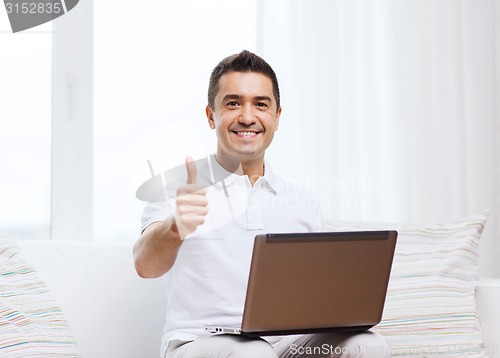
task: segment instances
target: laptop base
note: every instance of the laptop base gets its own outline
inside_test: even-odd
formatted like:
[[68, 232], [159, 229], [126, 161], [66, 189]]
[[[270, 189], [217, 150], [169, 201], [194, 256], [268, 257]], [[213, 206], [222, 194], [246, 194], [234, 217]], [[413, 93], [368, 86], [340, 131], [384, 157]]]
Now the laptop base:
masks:
[[225, 326], [206, 326], [205, 330], [213, 334], [228, 334], [239, 335], [250, 338], [258, 338], [264, 336], [290, 335], [305, 334], [317, 334], [337, 332], [350, 332], [365, 331], [370, 329], [375, 325], [367, 325], [363, 326], [341, 327], [326, 328], [293, 330], [273, 331], [251, 332], [246, 332], [242, 331], [240, 327], [234, 326], [235, 327]]
[[290, 330], [278, 331], [256, 332], [245, 332], [241, 331], [240, 335], [247, 337], [254, 338], [265, 336], [287, 335], [308, 334], [316, 334], [338, 332], [349, 332], [364, 331], [368, 330], [374, 326], [372, 325], [365, 326], [341, 327], [328, 328], [310, 329]]

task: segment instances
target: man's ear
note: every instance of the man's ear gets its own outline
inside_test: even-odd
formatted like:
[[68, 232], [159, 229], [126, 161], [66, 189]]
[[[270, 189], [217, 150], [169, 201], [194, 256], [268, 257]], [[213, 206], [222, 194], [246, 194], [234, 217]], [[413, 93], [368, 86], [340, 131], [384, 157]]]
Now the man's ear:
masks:
[[282, 107], [280, 107], [277, 112], [276, 117], [275, 129], [273, 130], [277, 131], [278, 130], [279, 122], [282, 110]]
[[214, 116], [213, 112], [209, 105], [207, 105], [206, 108], [206, 114], [208, 122], [209, 125], [211, 129], [215, 129]]

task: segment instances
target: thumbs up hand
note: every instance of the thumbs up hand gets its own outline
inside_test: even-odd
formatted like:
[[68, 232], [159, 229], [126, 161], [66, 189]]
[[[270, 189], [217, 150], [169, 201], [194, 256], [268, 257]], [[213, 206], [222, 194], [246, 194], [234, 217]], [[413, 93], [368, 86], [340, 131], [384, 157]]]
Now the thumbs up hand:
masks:
[[176, 207], [175, 220], [181, 240], [184, 240], [187, 235], [195, 231], [197, 227], [205, 222], [205, 218], [208, 212], [208, 201], [206, 196], [207, 188], [202, 188], [196, 184], [197, 174], [196, 164], [191, 157], [186, 157], [187, 183], [178, 188], [176, 198]]

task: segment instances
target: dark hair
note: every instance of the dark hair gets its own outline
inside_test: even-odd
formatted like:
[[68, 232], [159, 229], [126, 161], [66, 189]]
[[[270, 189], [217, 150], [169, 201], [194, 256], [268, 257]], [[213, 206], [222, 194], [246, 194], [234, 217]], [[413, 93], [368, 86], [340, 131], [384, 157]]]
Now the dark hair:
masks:
[[239, 53], [229, 56], [222, 60], [213, 70], [210, 77], [208, 92], [208, 103], [211, 108], [214, 109], [214, 101], [219, 89], [219, 79], [225, 74], [231, 72], [253, 72], [260, 73], [272, 80], [273, 93], [277, 104], [277, 111], [280, 107], [280, 98], [279, 87], [276, 75], [273, 69], [265, 60], [253, 53], [246, 50]]

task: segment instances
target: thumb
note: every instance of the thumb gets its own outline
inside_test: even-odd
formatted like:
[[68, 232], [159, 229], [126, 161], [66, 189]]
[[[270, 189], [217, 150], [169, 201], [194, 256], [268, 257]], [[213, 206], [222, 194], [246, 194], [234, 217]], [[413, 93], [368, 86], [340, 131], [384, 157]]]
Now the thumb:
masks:
[[187, 173], [187, 184], [195, 184], [196, 182], [197, 174], [197, 170], [196, 165], [192, 158], [193, 157], [188, 156], [185, 160]]

